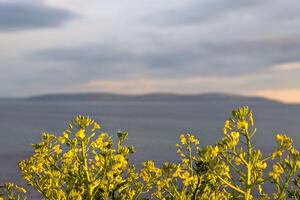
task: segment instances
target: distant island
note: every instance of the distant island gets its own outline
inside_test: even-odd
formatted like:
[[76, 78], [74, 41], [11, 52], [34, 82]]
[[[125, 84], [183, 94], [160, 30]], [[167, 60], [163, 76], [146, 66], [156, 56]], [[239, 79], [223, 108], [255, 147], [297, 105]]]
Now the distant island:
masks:
[[184, 94], [162, 93], [156, 93], [137, 95], [128, 95], [108, 93], [62, 93], [60, 94], [49, 94], [33, 96], [24, 99], [34, 101], [134, 101], [147, 102], [151, 101], [164, 102], [184, 102], [182, 101], [191, 102], [228, 102], [251, 103], [257, 103], [278, 104], [282, 103], [282, 102], [261, 97], [253, 96], [245, 96], [232, 94], [216, 93], [191, 94]]

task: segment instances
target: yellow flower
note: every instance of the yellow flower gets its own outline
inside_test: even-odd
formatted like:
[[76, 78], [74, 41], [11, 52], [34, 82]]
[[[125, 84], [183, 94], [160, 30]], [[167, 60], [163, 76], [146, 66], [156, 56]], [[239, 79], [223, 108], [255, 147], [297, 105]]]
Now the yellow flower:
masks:
[[277, 174], [273, 172], [269, 172], [269, 176], [273, 178], [273, 179], [277, 179], [279, 177], [278, 174]]
[[161, 190], [162, 186], [163, 188], [164, 183], [163, 182], [159, 180], [160, 181], [157, 181], [156, 185], [158, 190]]
[[242, 160], [238, 157], [236, 157], [235, 159], [235, 163], [238, 167], [241, 163], [242, 165]]
[[300, 161], [297, 161], [296, 164], [296, 166], [299, 170], [300, 168]]
[[187, 134], [187, 138], [186, 136], [188, 143], [191, 143], [197, 145], [199, 144], [198, 138], [197, 140], [196, 137], [193, 135]]
[[97, 154], [94, 158], [97, 163], [100, 159], [100, 158]]
[[177, 166], [176, 170], [172, 176], [175, 177], [179, 177], [182, 170], [181, 170], [180, 166], [181, 165]]
[[84, 129], [80, 129], [75, 135], [76, 137], [80, 139], [84, 139], [85, 137], [85, 130]]
[[56, 144], [53, 148], [54, 151], [58, 154], [60, 154], [62, 152], [62, 148], [61, 150], [59, 143], [57, 146]]
[[92, 130], [93, 131], [94, 131], [101, 128], [100, 124], [99, 124], [96, 122], [95, 122], [93, 127]]
[[256, 166], [261, 169], [266, 169], [267, 165], [267, 163], [265, 162], [260, 161], [258, 162], [257, 162]]
[[231, 128], [230, 121], [228, 120], [226, 120], [224, 124], [224, 128], [229, 129]]
[[217, 146], [216, 145], [214, 149], [213, 147], [212, 154], [212, 156], [215, 157], [218, 155], [219, 151], [219, 147]]
[[187, 141], [185, 135], [181, 134], [180, 136], [180, 140], [181, 144], [187, 144]]
[[274, 159], [277, 157], [281, 157], [283, 153], [281, 150], [276, 150], [276, 151], [272, 153], [271, 158]]
[[[26, 193], [27, 191], [22, 187], [15, 185], [17, 186], [15, 186], [17, 190], [21, 193]], [[0, 198], [0, 200], [1, 200], [1, 199]]]
[[62, 135], [63, 136], [58, 137], [58, 141], [62, 144], [64, 144], [69, 137], [69, 135], [64, 131]]
[[60, 136], [59, 138], [58, 136], [58, 141], [62, 144], [64, 144], [66, 140], [65, 138]]
[[276, 136], [276, 140], [280, 142], [283, 141], [284, 137], [282, 134], [277, 134]]
[[181, 177], [184, 181], [183, 182], [185, 186], [188, 186], [189, 184], [189, 180], [190, 176], [189, 172], [185, 171], [181, 176]]
[[237, 128], [244, 131], [248, 130], [248, 123], [245, 121], [239, 121], [237, 124]]
[[249, 114], [249, 122], [252, 127], [254, 125], [254, 121], [253, 114], [251, 111]]
[[281, 165], [277, 164], [276, 164], [274, 165], [273, 166], [273, 171], [276, 173], [281, 174], [285, 171], [284, 170]]
[[280, 175], [281, 174], [285, 171], [284, 170], [280, 164], [276, 164], [274, 165], [273, 166], [273, 172], [269, 172], [269, 176], [273, 178], [274, 179], [278, 179]]
[[185, 186], [189, 186], [194, 179], [194, 177], [190, 175], [190, 173], [186, 171], [181, 175], [182, 180], [183, 178], [183, 183]]
[[226, 120], [224, 124], [223, 132], [226, 136], [228, 131], [229, 130], [233, 129], [231, 128], [231, 124], [229, 120]]
[[122, 168], [126, 167], [127, 163], [127, 161], [124, 157], [123, 155], [116, 155], [115, 158], [115, 162], [116, 162], [115, 166], [118, 168]]
[[239, 138], [239, 133], [237, 132], [231, 132], [231, 134], [232, 138], [236, 140], [237, 139]]
[[69, 135], [65, 132], [63, 132], [63, 137], [67, 139], [69, 138]]
[[183, 160], [182, 158], [182, 163], [184, 164], [188, 164], [189, 163], [189, 159], [184, 158]]

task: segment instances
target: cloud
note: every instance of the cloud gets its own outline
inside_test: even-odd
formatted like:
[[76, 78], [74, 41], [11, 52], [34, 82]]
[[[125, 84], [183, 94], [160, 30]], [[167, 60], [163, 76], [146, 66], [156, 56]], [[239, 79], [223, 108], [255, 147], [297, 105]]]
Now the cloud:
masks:
[[[169, 28], [171, 27], [202, 26], [206, 26], [202, 28], [212, 27], [216, 25], [223, 25], [229, 29], [224, 32], [228, 32], [233, 29], [238, 29], [243, 32], [248, 31], [252, 32], [257, 31], [262, 28], [276, 27], [288, 26], [295, 23], [299, 24], [298, 20], [300, 15], [298, 11], [299, 9], [299, 3], [292, 0], [283, 1], [279, 0], [266, 0], [262, 1], [258, 0], [246, 1], [218, 0], [206, 0], [198, 1], [196, 0], [186, 1], [185, 4], [170, 8], [166, 8], [162, 11], [160, 11], [150, 16], [146, 16], [142, 19], [151, 24]], [[250, 28], [254, 25], [252, 31]], [[289, 9], [289, 13], [285, 11]]]
[[289, 71], [300, 70], [300, 62], [289, 62], [291, 63], [286, 63], [274, 65], [271, 69], [273, 71]]
[[245, 41], [225, 41], [216, 43], [212, 42], [199, 40], [194, 42], [194, 44], [165, 44], [151, 49], [146, 46], [142, 49], [138, 46], [130, 45], [126, 46], [119, 44], [96, 44], [80, 46], [57, 47], [41, 50], [33, 53], [33, 58], [41, 60], [50, 61], [54, 63], [63, 63], [76, 69], [84, 67], [88, 69], [111, 71], [113, 74], [115, 69], [122, 69], [126, 68], [126, 71], [146, 73], [176, 75], [182, 76], [197, 73], [204, 75], [225, 76], [234, 76], [261, 72], [269, 69], [278, 63], [293, 62], [300, 62], [298, 54], [300, 50], [300, 39], [296, 38], [289, 38], [289, 41], [284, 38], [276, 38], [276, 39]]
[[[235, 82], [243, 83], [248, 79], [244, 77], [240, 77], [234, 80], [233, 80], [228, 77], [223, 77], [223, 78], [211, 76], [212, 77], [204, 76], [194, 76], [183, 78], [159, 79], [155, 78], [139, 77], [141, 76], [129, 79], [117, 80], [110, 80], [94, 79], [80, 85], [80, 90], [85, 91], [107, 92], [111, 92], [123, 94], [140, 94], [158, 92], [172, 92], [184, 94], [196, 93], [203, 92], [216, 91], [219, 86], [223, 84], [230, 88]], [[201, 87], [193, 87], [196, 85]]]
[[260, 90], [255, 92], [254, 94], [257, 95], [269, 98], [280, 100], [284, 102], [291, 103], [299, 103], [300, 97], [300, 89], [290, 89], [278, 90], [275, 89], [271, 90]]
[[[166, 7], [158, 12], [152, 11], [152, 15], [148, 9], [147, 15], [141, 18], [138, 14], [138, 21], [127, 21], [125, 34], [119, 32], [123, 30], [112, 30], [112, 33], [118, 32], [117, 42], [110, 38], [103, 43], [95, 42], [96, 43], [71, 46], [60, 46], [36, 51], [32, 57], [55, 63], [63, 63], [76, 69], [84, 67], [90, 69], [114, 73], [126, 68], [127, 74], [139, 72], [143, 74], [165, 76], [186, 76], [196, 73], [203, 75], [232, 76], [262, 72], [279, 63], [299, 62], [300, 40], [298, 36], [300, 24], [300, 15], [296, 8], [300, 5], [284, 4], [277, 0], [271, 1], [261, 1], [257, 0], [246, 2], [239, 2], [228, 0], [211, 0], [197, 1], [193, 0], [178, 4], [174, 7]], [[291, 11], [285, 15], [280, 8], [284, 8]], [[127, 34], [134, 29], [136, 34]], [[288, 27], [293, 27], [293, 32], [289, 31]], [[123, 12], [126, 19], [126, 6]], [[279, 25], [287, 29], [278, 29]]]
[[[275, 89], [271, 87], [261, 88], [256, 83], [256, 76], [240, 76], [233, 79], [229, 77], [199, 76], [195, 75], [190, 77], [173, 79], [159, 79], [139, 77], [122, 80], [108, 80], [94, 79], [82, 84], [78, 85], [77, 89], [80, 91], [101, 92], [112, 92], [122, 94], [140, 94], [160, 92], [170, 92], [182, 94], [194, 94], [206, 92], [220, 92], [219, 88], [223, 87], [222, 92], [233, 94], [240, 94], [248, 96], [260, 96], [272, 99], [274, 99], [289, 103], [299, 103], [300, 97], [300, 91], [298, 86], [294, 87], [294, 89], [290, 89], [290, 87], [284, 88], [279, 87]], [[266, 81], [263, 76], [268, 74], [258, 76], [258, 80], [262, 78]], [[276, 86], [278, 83], [278, 78], [276, 83], [272, 84]], [[238, 85], [241, 87], [236, 87]]]
[[22, 2], [18, 3], [14, 2], [15, 3], [8, 3], [0, 2], [0, 32], [14, 31], [18, 31], [36, 29], [53, 27], [57, 27], [62, 25], [66, 22], [75, 17], [75, 14], [67, 10], [58, 8], [50, 7], [43, 4], [37, 3], [26, 3]]
[[246, 10], [250, 8], [248, 7], [256, 6], [262, 2], [256, 0], [250, 1], [243, 1], [221, 0], [203, 0], [201, 1], [193, 1], [185, 5], [176, 8], [168, 9], [164, 10], [166, 11], [161, 11], [150, 17], [145, 17], [145, 21], [156, 23], [156, 24], [166, 26], [188, 26], [205, 22], [213, 20], [217, 20], [225, 16], [223, 15], [229, 14], [238, 10]]
[[130, 52], [123, 51], [115, 47], [110, 46], [106, 44], [94, 44], [90, 45], [86, 45], [78, 47], [62, 47], [46, 49], [39, 51], [35, 52], [33, 55], [37, 58], [60, 62], [82, 63], [86, 64], [99, 63], [113, 63], [122, 61], [127, 60], [125, 61], [130, 61], [131, 57]]

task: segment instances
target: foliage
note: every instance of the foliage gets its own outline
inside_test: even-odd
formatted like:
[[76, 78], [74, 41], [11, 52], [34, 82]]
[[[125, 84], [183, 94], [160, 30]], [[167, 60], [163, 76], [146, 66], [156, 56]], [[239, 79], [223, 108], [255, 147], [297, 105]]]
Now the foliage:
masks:
[[289, 197], [296, 200], [300, 200], [300, 174], [298, 174], [298, 176], [293, 180], [294, 186], [291, 190], [288, 191]]
[[26, 200], [26, 195], [25, 197], [26, 190], [24, 188], [17, 185], [13, 183], [6, 183], [1, 186], [0, 187], [0, 200], [4, 200], [4, 198], [6, 198], [10, 200], [19, 200], [23, 199]]
[[[242, 107], [232, 112], [232, 117], [225, 121], [223, 132], [224, 136], [222, 140], [213, 146], [209, 145], [202, 148], [199, 147], [199, 142], [194, 136], [189, 134], [180, 136], [180, 142], [177, 146], [179, 155], [181, 159], [181, 163], [177, 164], [173, 163], [169, 164], [165, 163], [162, 168], [155, 168], [153, 163], [148, 161], [144, 164], [147, 174], [151, 174], [152, 177], [142, 178], [148, 183], [152, 183], [155, 189], [151, 196], [161, 199], [165, 198], [170, 199], [243, 199], [247, 200], [252, 199], [286, 199], [286, 191], [292, 178], [296, 172], [300, 170], [300, 157], [299, 153], [292, 145], [292, 139], [282, 134], [276, 134], [277, 148], [269, 155], [263, 156], [261, 150], [255, 148], [253, 144], [252, 139], [256, 132], [254, 124], [253, 114], [248, 107]], [[267, 193], [266, 185], [274, 188], [275, 192], [272, 194]], [[272, 170], [267, 170], [267, 165], [272, 166]]]
[[[200, 151], [199, 142], [193, 135], [188, 134], [180, 136], [180, 144], [177, 144], [178, 152], [181, 162], [177, 164], [175, 163], [164, 163], [161, 169], [156, 167], [152, 161], [143, 162], [143, 168], [141, 171], [141, 176], [143, 180], [150, 188], [153, 187], [154, 189], [151, 196], [158, 199], [204, 199], [229, 199], [232, 195], [223, 189], [223, 185], [217, 177], [210, 173], [208, 165], [200, 160], [197, 154]], [[215, 150], [212, 148], [210, 153], [216, 154]]]
[[[214, 145], [200, 146], [200, 141], [192, 134], [181, 134], [179, 142], [176, 146], [178, 155], [181, 160], [177, 163], [165, 163], [160, 167], [155, 165], [153, 161], [142, 162], [142, 168], [138, 171], [130, 162], [130, 154], [134, 152], [133, 147], [124, 145], [128, 133], [123, 132], [117, 133], [117, 140], [114, 144], [113, 138], [108, 134], [100, 131], [100, 125], [88, 117], [78, 116], [70, 123], [69, 128], [58, 137], [49, 133], [43, 133], [40, 142], [33, 145], [34, 153], [31, 157], [18, 163], [24, 180], [41, 194], [44, 199], [52, 200], [57, 199], [73, 200], [88, 199], [151, 199], [174, 200], [197, 199], [201, 200], [230, 199], [274, 199], [279, 200], [286, 199], [287, 191], [293, 178], [300, 168], [300, 154], [292, 145], [292, 139], [283, 134], [277, 134], [275, 138], [277, 146], [271, 154], [265, 155], [253, 145], [253, 138], [256, 133], [256, 129], [252, 112], [248, 107], [242, 107], [232, 111], [232, 117], [225, 121], [223, 138]], [[9, 189], [0, 191], [6, 197], [10, 196], [14, 199], [21, 199], [21, 191], [17, 185], [17, 191]], [[299, 177], [293, 181], [298, 188], [291, 189], [288, 194], [295, 199], [299, 198]]]
[[[300, 168], [300, 157], [299, 153], [292, 145], [292, 139], [282, 134], [276, 134], [277, 148], [270, 155], [264, 156], [260, 150], [255, 148], [252, 142], [252, 139], [256, 132], [254, 124], [253, 114], [248, 107], [243, 107], [233, 111], [230, 119], [225, 121], [223, 132], [225, 136], [220, 142], [215, 145], [214, 149], [218, 149], [218, 153], [215, 155], [209, 153], [211, 148], [205, 147], [201, 150], [199, 158], [204, 162], [208, 163], [210, 173], [214, 174], [226, 187], [231, 189], [232, 193], [236, 194], [236, 198], [241, 198], [246, 200], [254, 198], [267, 199], [286, 199], [286, 190], [293, 176]], [[266, 189], [264, 187], [266, 183], [274, 187], [275, 191], [273, 194], [268, 194]], [[272, 165], [272, 170], [266, 173], [268, 165]]]
[[114, 198], [131, 199], [134, 195], [129, 185], [136, 180], [138, 176], [134, 171], [134, 167], [128, 164], [129, 154], [133, 153], [133, 148], [124, 146], [123, 143], [127, 136], [127, 133], [119, 133], [116, 147], [114, 148], [113, 139], [106, 133], [95, 134], [100, 129], [100, 125], [88, 117], [79, 116], [69, 125], [69, 129], [63, 132], [61, 136], [57, 137], [53, 134], [43, 133], [41, 138], [41, 142], [33, 145], [35, 153], [32, 157], [19, 163], [19, 166], [25, 181], [36, 189], [42, 194], [45, 199], [51, 199], [55, 200], [60, 199], [103, 199]]

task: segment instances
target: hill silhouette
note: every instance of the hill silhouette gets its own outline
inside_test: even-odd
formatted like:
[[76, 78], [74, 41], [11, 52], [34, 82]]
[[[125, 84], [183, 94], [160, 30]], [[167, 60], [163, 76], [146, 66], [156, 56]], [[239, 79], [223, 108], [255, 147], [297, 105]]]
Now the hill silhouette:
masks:
[[251, 103], [257, 103], [278, 104], [282, 102], [261, 97], [253, 96], [245, 96], [232, 94], [216, 93], [191, 94], [184, 94], [162, 93], [156, 93], [137, 95], [128, 95], [108, 93], [63, 93], [59, 94], [49, 94], [33, 96], [26, 98], [26, 100], [37, 101], [141, 101], [150, 102], [148, 101], [169, 102], [179, 102], [183, 101], [192, 102], [228, 102]]

